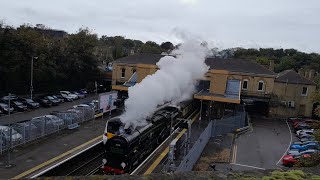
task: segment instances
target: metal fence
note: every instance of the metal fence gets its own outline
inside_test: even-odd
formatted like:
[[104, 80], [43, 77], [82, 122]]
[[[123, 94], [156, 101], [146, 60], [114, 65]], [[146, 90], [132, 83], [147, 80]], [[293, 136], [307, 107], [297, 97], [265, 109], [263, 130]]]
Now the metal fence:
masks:
[[211, 136], [212, 126], [212, 121], [211, 121], [206, 128], [202, 133], [198, 139], [188, 153], [183, 159], [178, 167], [176, 171], [191, 171], [193, 167], [194, 164], [196, 163], [200, 156], [202, 152], [209, 140]]
[[95, 113], [93, 108], [87, 107], [79, 107], [71, 109], [64, 111], [57, 111], [53, 112], [49, 115], [42, 116], [40, 117], [36, 117], [28, 121], [23, 122], [19, 123], [15, 123], [10, 126], [0, 126], [0, 153], [8, 149], [10, 145], [11, 140], [11, 147], [13, 147], [21, 145], [37, 139], [60, 131], [61, 130], [68, 128], [68, 124], [69, 125], [77, 123], [82, 123], [93, 119]]
[[232, 132], [239, 128], [245, 127], [247, 124], [247, 114], [244, 110], [243, 106], [235, 110], [233, 115], [226, 118], [219, 119], [211, 121], [194, 144], [190, 150], [181, 162], [176, 171], [190, 171], [194, 168], [193, 167], [199, 158], [203, 150], [211, 137], [214, 137]]

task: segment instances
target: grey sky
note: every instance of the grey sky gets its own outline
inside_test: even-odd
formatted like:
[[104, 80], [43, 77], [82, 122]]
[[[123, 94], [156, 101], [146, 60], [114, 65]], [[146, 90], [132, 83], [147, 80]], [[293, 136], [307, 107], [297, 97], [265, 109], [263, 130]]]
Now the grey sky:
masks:
[[239, 46], [246, 47], [253, 47], [296, 48], [303, 51], [312, 52], [320, 52], [320, 48], [319, 44], [320, 40], [320, 0], [314, 0], [218, 0], [122, 0], [56, 0], [52, 1], [44, 0], [0, 0], [0, 19], [4, 19], [7, 24], [16, 26], [25, 23], [35, 24], [40, 23], [55, 29], [62, 29], [71, 33], [83, 26], [88, 27], [100, 35], [120, 35], [145, 41], [152, 40], [160, 43], [164, 41], [179, 42], [179, 39], [175, 38], [172, 33], [175, 28], [195, 34], [212, 43], [219, 48], [226, 48]]

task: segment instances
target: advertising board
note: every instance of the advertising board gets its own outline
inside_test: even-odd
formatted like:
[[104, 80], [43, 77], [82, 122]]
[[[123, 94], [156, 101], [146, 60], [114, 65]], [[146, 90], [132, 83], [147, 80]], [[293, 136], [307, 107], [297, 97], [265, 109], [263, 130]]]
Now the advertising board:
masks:
[[99, 94], [99, 107], [102, 111], [104, 113], [109, 112], [117, 108], [116, 107], [114, 104], [115, 100], [116, 102], [117, 96], [117, 91], [110, 91], [112, 92], [103, 93]]

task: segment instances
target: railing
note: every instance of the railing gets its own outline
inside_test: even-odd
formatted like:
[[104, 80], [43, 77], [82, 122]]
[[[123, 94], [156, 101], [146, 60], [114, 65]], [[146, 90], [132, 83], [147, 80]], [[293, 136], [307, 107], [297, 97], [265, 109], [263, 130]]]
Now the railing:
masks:
[[270, 93], [255, 91], [248, 91], [242, 90], [241, 92], [241, 96], [256, 97], [266, 98], [269, 99], [271, 98], [271, 94]]
[[239, 106], [236, 110], [233, 116], [226, 118], [219, 119], [211, 121], [190, 150], [181, 162], [176, 171], [190, 171], [194, 168], [193, 167], [199, 158], [203, 150], [211, 137], [215, 137], [219, 135], [228, 134], [226, 133], [234, 132], [236, 129], [241, 128], [246, 126], [247, 115], [245, 111], [243, 106]]
[[89, 108], [77, 107], [79, 108], [74, 108], [67, 111], [60, 111], [52, 112], [51, 115], [57, 116], [53, 118], [43, 116], [40, 118], [35, 119], [24, 122], [19, 123], [15, 123], [5, 129], [0, 130], [0, 153], [6, 150], [10, 147], [10, 140], [11, 142], [11, 148], [27, 143], [40, 138], [60, 131], [60, 130], [67, 129], [68, 125], [76, 123], [82, 123], [86, 121], [93, 120], [95, 112], [93, 108]]

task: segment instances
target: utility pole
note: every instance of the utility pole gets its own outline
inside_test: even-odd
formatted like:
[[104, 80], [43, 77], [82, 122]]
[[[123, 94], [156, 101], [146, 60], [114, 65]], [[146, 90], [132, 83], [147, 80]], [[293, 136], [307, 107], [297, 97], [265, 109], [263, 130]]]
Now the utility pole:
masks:
[[8, 155], [8, 161], [6, 166], [4, 167], [9, 168], [13, 167], [12, 166], [11, 161], [11, 151], [12, 139], [12, 135], [11, 120], [10, 114], [11, 112], [11, 106], [10, 108], [11, 102], [11, 93], [9, 93], [8, 107], [8, 111], [9, 127], [9, 136], [10, 136], [9, 140]]
[[38, 57], [33, 57], [32, 55], [31, 62], [31, 73], [30, 77], [31, 75], [30, 86], [30, 99], [33, 99], [33, 59], [38, 59]]

